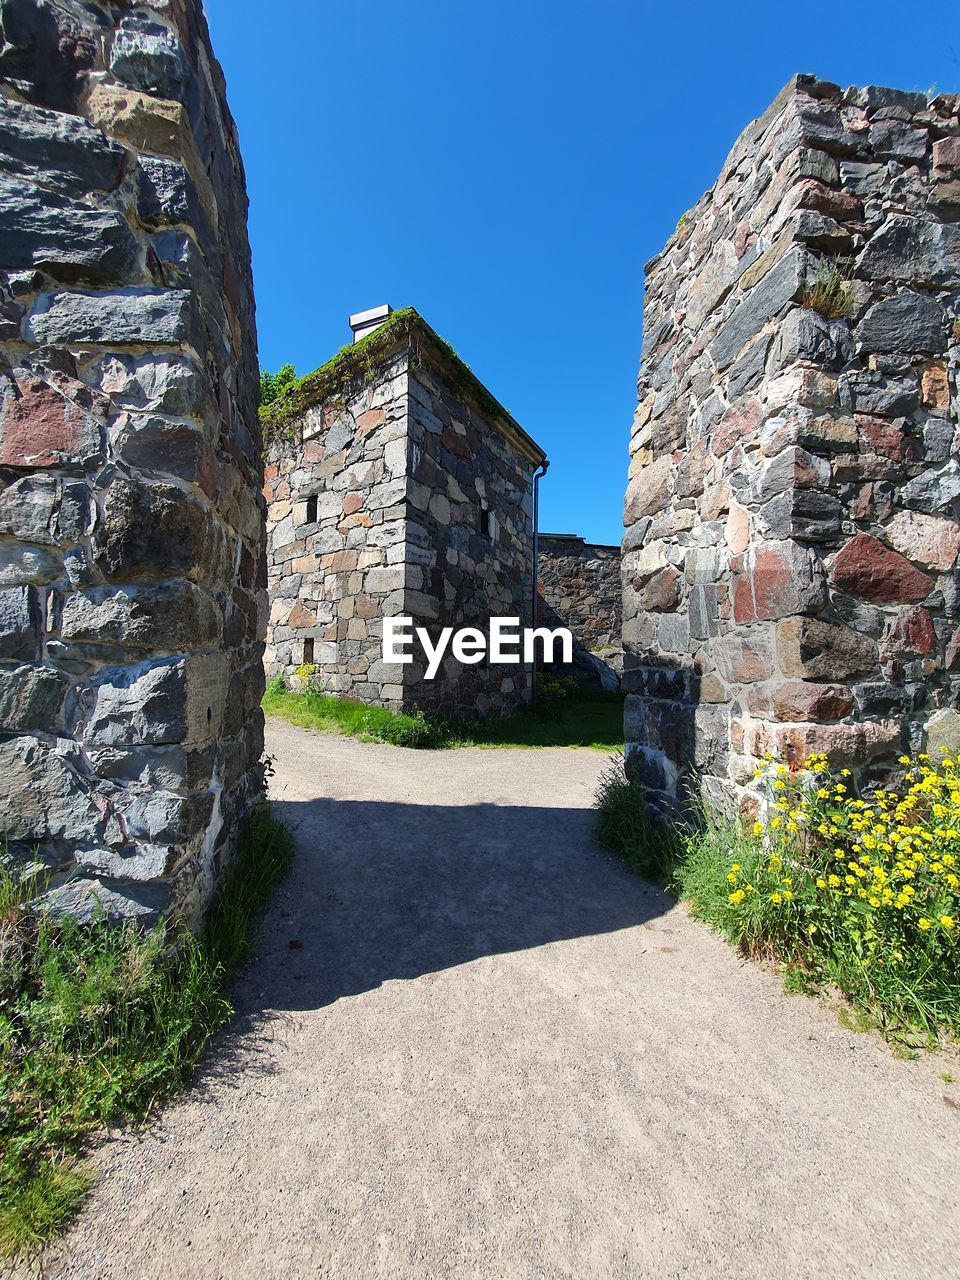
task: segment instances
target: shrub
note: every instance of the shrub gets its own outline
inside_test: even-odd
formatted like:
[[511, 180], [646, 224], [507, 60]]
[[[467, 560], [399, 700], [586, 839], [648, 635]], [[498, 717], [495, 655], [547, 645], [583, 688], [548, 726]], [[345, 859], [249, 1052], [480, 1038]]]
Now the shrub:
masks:
[[914, 766], [907, 756], [900, 759], [906, 770], [899, 788], [875, 788], [858, 797], [852, 787], [849, 769], [832, 774], [824, 756], [810, 756], [803, 770], [791, 775], [786, 766], [767, 759], [758, 771], [766, 794], [766, 816], [754, 823], [745, 857], [728, 867], [726, 901], [712, 912], [726, 932], [751, 948], [766, 948], [806, 969], [815, 981], [829, 981], [891, 1031], [915, 1026], [931, 1034], [943, 1025], [960, 1034], [960, 949], [957, 938], [960, 908], [960, 768], [948, 755], [936, 765], [924, 754]]
[[542, 719], [555, 722], [560, 719], [567, 705], [577, 690], [576, 681], [569, 677], [558, 677], [548, 672], [537, 672], [535, 679], [534, 699], [531, 709], [536, 716]]
[[295, 385], [298, 380], [294, 365], [289, 363], [282, 365], [278, 373], [272, 374], [261, 368], [259, 376], [259, 403], [261, 407], [270, 404], [283, 397], [289, 389]]

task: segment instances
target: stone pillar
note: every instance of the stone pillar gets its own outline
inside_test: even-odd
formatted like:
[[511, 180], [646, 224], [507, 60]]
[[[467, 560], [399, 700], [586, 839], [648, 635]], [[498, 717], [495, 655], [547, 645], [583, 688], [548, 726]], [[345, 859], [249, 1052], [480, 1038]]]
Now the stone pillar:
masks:
[[0, 0], [0, 792], [0, 822], [16, 863], [43, 871], [50, 906], [88, 915], [99, 900], [110, 914], [152, 917], [160, 911], [195, 918], [208, 894], [243, 811], [262, 791], [262, 468], [257, 410], [256, 346], [244, 180], [235, 131], [199, 2], [167, 0], [138, 5]]
[[797, 77], [737, 142], [716, 185], [682, 219], [664, 251], [647, 266], [644, 348], [625, 511], [624, 580], [627, 708], [625, 730], [629, 770], [664, 800], [688, 789], [694, 776], [712, 804], [743, 805], [756, 759], [769, 749], [794, 766], [816, 751], [874, 778], [890, 773], [900, 754], [960, 741], [960, 582], [958, 578], [960, 471], [955, 453], [960, 355], [960, 125], [957, 99], [873, 88], [842, 90], [809, 77]]

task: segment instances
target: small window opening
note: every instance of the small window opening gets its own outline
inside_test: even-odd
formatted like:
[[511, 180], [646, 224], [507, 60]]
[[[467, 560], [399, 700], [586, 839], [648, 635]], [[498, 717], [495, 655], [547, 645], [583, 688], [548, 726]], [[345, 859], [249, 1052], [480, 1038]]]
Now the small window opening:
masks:
[[314, 664], [314, 638], [308, 636], [303, 643], [303, 662], [306, 664]]
[[480, 510], [480, 531], [481, 535], [489, 537], [491, 534], [491, 517], [489, 509], [483, 505]]
[[307, 498], [306, 523], [316, 523], [318, 514], [318, 499], [317, 495], [313, 495]]

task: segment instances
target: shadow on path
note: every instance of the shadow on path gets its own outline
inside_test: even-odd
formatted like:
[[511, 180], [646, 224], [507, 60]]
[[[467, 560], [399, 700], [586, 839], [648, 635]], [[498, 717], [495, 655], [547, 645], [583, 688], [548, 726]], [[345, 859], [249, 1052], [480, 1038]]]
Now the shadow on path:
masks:
[[591, 839], [590, 810], [489, 805], [446, 806], [318, 799], [276, 803], [276, 814], [294, 830], [298, 853], [293, 871], [263, 924], [256, 958], [241, 979], [234, 997], [242, 1020], [262, 1010], [310, 1010], [374, 988], [389, 979], [409, 979], [487, 956], [537, 947], [555, 941], [605, 933], [635, 926], [670, 909], [672, 898], [611, 862]]

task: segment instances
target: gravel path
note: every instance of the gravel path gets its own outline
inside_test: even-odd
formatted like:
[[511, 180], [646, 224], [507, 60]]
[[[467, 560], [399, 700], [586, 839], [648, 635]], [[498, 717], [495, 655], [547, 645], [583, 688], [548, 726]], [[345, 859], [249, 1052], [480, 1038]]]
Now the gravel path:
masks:
[[47, 1275], [98, 1278], [481, 1277], [485, 1280], [605, 1277], [958, 1277], [960, 1088], [942, 1082], [943, 1059], [898, 1062], [877, 1038], [850, 1033], [818, 1002], [784, 996], [775, 977], [746, 964], [667, 897], [627, 874], [591, 843], [589, 804], [604, 757], [581, 750], [416, 752], [314, 734], [271, 722], [267, 744], [278, 765], [273, 790], [283, 816], [296, 827], [300, 858], [265, 921], [259, 953], [237, 986], [238, 1020], [208, 1056], [197, 1088], [146, 1134], [122, 1136], [99, 1153], [104, 1176], [82, 1221], [44, 1268]]

